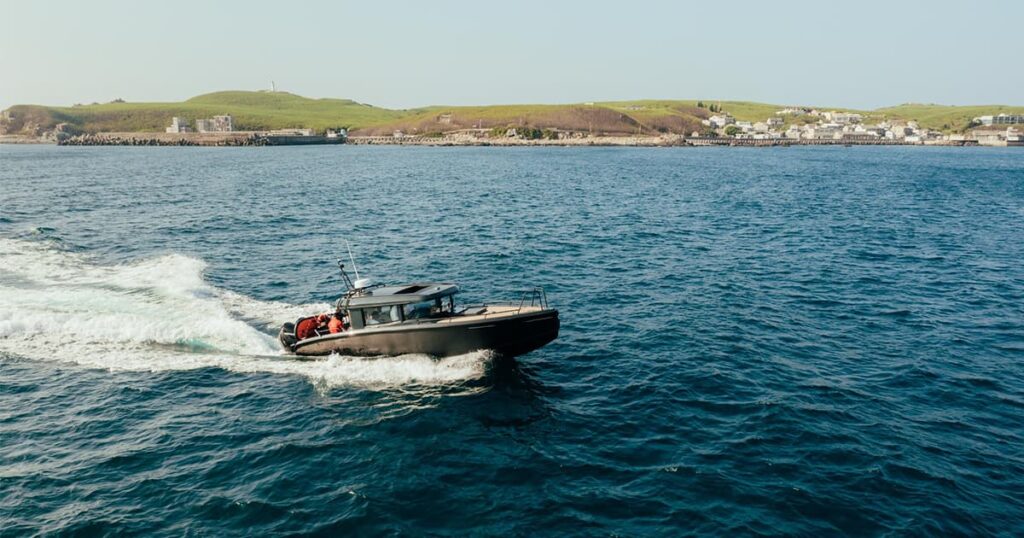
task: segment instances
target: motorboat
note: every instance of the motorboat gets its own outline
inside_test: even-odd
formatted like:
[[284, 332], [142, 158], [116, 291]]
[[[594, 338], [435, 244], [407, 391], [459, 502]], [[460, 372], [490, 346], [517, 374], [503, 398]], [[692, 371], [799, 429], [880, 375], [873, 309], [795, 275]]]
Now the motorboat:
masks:
[[460, 288], [454, 283], [420, 282], [390, 286], [373, 283], [368, 279], [349, 280], [340, 261], [339, 266], [348, 289], [338, 300], [334, 311], [300, 318], [295, 323], [284, 323], [278, 337], [285, 349], [299, 356], [321, 356], [336, 353], [346, 355], [396, 355], [414, 353], [442, 357], [462, 354], [478, 350], [490, 350], [504, 356], [517, 356], [539, 348], [556, 339], [560, 326], [559, 311], [549, 307], [546, 294], [541, 287], [524, 291], [518, 301], [475, 305], [458, 305], [454, 299]]

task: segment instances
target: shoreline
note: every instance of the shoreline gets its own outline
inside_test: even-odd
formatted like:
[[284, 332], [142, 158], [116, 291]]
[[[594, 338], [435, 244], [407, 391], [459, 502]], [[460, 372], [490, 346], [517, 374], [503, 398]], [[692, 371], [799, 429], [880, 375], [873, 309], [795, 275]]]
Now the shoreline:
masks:
[[33, 144], [46, 144], [68, 146], [109, 146], [246, 147], [296, 145], [373, 145], [441, 147], [637, 147], [764, 147], [813, 146], [931, 146], [954, 147], [1018, 147], [1024, 145], [1015, 143], [985, 144], [975, 140], [939, 140], [915, 142], [887, 139], [856, 140], [834, 139], [764, 139], [716, 137], [687, 137], [679, 135], [639, 136], [592, 136], [560, 139], [484, 138], [460, 135], [436, 137], [410, 136], [401, 137], [379, 136], [353, 136], [343, 140], [317, 136], [285, 137], [266, 137], [253, 132], [244, 131], [227, 133], [101, 133], [72, 136], [58, 141], [51, 138], [10, 135], [0, 136], [0, 144], [24, 145]]

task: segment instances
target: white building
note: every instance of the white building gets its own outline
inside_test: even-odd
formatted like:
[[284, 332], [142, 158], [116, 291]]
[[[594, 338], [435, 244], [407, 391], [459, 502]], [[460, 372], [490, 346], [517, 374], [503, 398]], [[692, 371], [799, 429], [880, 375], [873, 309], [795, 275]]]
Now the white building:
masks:
[[854, 113], [850, 113], [832, 111], [821, 114], [827, 121], [840, 124], [859, 123], [862, 119], [862, 115]]
[[201, 133], [214, 132], [233, 132], [233, 118], [229, 115], [221, 115], [206, 119], [196, 119], [196, 130]]
[[777, 117], [771, 117], [766, 120], [766, 124], [770, 127], [781, 127], [784, 123], [783, 118]]
[[721, 128], [726, 126], [732, 124], [736, 123], [735, 118], [728, 114], [721, 115], [714, 115], [709, 118], [708, 121], [710, 125], [716, 128]]
[[233, 117], [230, 115], [219, 115], [213, 117], [214, 127], [215, 132], [229, 132], [233, 131]]
[[178, 117], [173, 117], [172, 120], [171, 125], [164, 130], [168, 133], [185, 133], [190, 132], [190, 128], [188, 126], [188, 121], [182, 118]]
[[974, 121], [986, 126], [997, 125], [1005, 125], [1024, 124], [1024, 115], [1014, 115], [1001, 114], [997, 115], [988, 115], [974, 118]]
[[842, 131], [839, 129], [834, 127], [820, 126], [807, 129], [803, 134], [803, 138], [808, 139], [834, 139], [842, 136]]

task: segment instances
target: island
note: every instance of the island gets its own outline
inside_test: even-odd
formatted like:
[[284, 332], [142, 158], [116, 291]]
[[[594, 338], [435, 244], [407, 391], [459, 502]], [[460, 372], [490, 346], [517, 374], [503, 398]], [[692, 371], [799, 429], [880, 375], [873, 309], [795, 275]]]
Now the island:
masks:
[[117, 99], [107, 103], [77, 104], [72, 106], [16, 105], [0, 112], [0, 143], [53, 143], [65, 145], [100, 145], [251, 146], [305, 144], [491, 145], [498, 146], [682, 146], [895, 145], [1024, 146], [1024, 107], [1001, 105], [955, 106], [928, 104], [907, 104], [873, 110], [712, 100], [647, 100], [561, 104], [470, 106], [434, 106], [412, 109], [387, 109], [344, 99], [315, 99], [278, 91], [225, 91], [197, 96], [182, 102], [135, 103]]

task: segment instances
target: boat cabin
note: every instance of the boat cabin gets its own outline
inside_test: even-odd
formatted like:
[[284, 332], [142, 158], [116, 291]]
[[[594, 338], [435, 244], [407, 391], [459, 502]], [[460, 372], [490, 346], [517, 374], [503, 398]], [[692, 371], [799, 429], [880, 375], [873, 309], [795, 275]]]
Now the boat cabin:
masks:
[[459, 290], [458, 285], [446, 283], [417, 283], [398, 286], [390, 286], [361, 288], [343, 298], [339, 309], [347, 312], [351, 329], [356, 329], [403, 322], [435, 319], [449, 317], [455, 314], [454, 296]]

